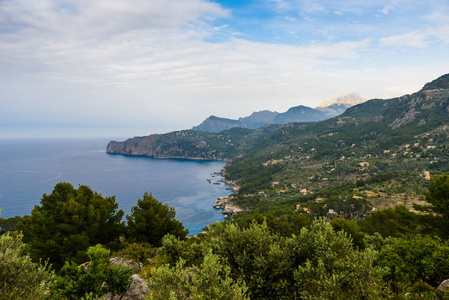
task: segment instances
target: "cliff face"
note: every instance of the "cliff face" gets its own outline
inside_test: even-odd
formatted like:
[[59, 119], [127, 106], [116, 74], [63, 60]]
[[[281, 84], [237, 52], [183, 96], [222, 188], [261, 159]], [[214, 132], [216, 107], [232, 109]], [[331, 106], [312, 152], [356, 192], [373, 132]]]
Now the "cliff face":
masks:
[[173, 158], [184, 159], [207, 160], [228, 160], [236, 154], [239, 150], [237, 149], [241, 142], [242, 138], [251, 131], [247, 129], [238, 129], [234, 129], [218, 133], [188, 130], [172, 132], [165, 134], [156, 134], [143, 137], [134, 137], [123, 142], [111, 141], [107, 146], [106, 152], [110, 154], [118, 154], [142, 156], [146, 156], [156, 158]]
[[129, 139], [123, 142], [111, 141], [107, 146], [106, 152], [110, 154], [118, 154], [138, 156], [146, 156], [154, 158], [163, 158], [203, 160], [220, 160], [224, 158], [218, 155], [212, 151], [208, 151], [208, 146], [206, 142], [197, 140], [192, 140], [181, 144], [179, 141], [173, 141], [173, 143], [167, 142], [163, 142], [155, 136], [150, 136], [142, 138], [135, 138]]
[[154, 157], [158, 157], [162, 154], [157, 148], [156, 144], [156, 140], [157, 140], [155, 136], [149, 136], [145, 138], [138, 138], [128, 139], [127, 141], [123, 142], [112, 141], [108, 143], [106, 151], [108, 153], [131, 155], [137, 155]]

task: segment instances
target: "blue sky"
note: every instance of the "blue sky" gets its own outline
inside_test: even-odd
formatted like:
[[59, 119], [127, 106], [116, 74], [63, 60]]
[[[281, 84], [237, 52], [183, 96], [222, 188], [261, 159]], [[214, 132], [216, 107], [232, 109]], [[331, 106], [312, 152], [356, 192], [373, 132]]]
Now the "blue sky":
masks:
[[211, 115], [236, 118], [267, 109], [281, 112], [299, 104], [314, 107], [324, 100], [355, 92], [366, 98], [390, 98], [417, 91], [427, 82], [449, 72], [449, 2], [445, 0], [416, 1], [348, 0], [334, 1], [290, 0], [232, 1], [174, 0], [0, 0], [0, 138], [19, 137], [128, 137], [190, 128]]

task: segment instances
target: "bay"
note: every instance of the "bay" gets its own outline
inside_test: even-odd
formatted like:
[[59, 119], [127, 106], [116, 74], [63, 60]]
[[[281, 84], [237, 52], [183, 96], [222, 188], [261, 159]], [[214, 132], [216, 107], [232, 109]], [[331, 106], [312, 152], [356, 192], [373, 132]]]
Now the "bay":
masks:
[[[130, 213], [131, 207], [137, 205], [137, 199], [142, 198], [145, 192], [150, 192], [158, 200], [176, 209], [176, 217], [189, 231], [189, 235], [197, 234], [207, 225], [224, 220], [223, 214], [212, 206], [217, 198], [230, 194], [223, 183], [218, 183], [222, 176], [212, 173], [219, 172], [226, 163], [219, 161], [168, 160], [107, 154], [105, 149], [109, 139], [40, 139], [12, 140], [0, 140], [0, 205], [2, 218], [29, 215], [33, 207], [40, 204], [40, 199], [44, 193], [50, 194], [58, 182], [69, 182], [75, 186], [86, 185], [104, 196], [115, 196], [120, 208], [125, 211], [125, 215]], [[208, 182], [209, 177], [213, 183]]]

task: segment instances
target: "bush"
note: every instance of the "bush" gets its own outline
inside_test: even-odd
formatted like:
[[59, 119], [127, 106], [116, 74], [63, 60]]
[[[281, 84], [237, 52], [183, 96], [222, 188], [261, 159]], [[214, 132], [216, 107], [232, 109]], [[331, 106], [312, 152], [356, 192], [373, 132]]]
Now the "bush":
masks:
[[89, 257], [90, 261], [87, 265], [79, 266], [73, 262], [70, 263], [66, 262], [59, 275], [57, 282], [53, 288], [53, 299], [78, 299], [91, 297], [96, 299], [108, 293], [117, 294], [125, 294], [131, 283], [132, 270], [128, 269], [123, 269], [109, 264], [110, 251], [99, 245], [97, 245], [88, 249], [87, 253]]
[[236, 281], [230, 277], [231, 268], [222, 261], [220, 257], [209, 252], [204, 258], [202, 264], [198, 267], [186, 267], [184, 260], [180, 259], [176, 266], [172, 268], [168, 265], [153, 269], [149, 279], [149, 285], [151, 292], [148, 298], [153, 300], [160, 299], [224, 299], [234, 300], [247, 299], [245, 284], [238, 280]]
[[384, 276], [384, 280], [388, 282], [396, 292], [401, 292], [408, 291], [413, 285], [422, 281], [434, 287], [446, 279], [449, 273], [449, 246], [441, 242], [438, 238], [434, 238], [427, 236], [416, 236], [408, 240], [398, 238], [390, 239], [387, 244], [380, 251], [376, 261], [379, 266], [388, 267], [390, 271]]
[[18, 300], [25, 299], [44, 299], [49, 295], [50, 289], [54, 279], [54, 274], [46, 263], [42, 264], [32, 262], [31, 258], [23, 252], [25, 247], [22, 241], [22, 235], [12, 236], [8, 233], [0, 236], [0, 299], [13, 299]]
[[153, 258], [156, 254], [156, 249], [151, 246], [151, 244], [147, 243], [133, 243], [129, 244], [124, 248], [117, 252], [114, 252], [112, 256], [116, 257], [124, 257], [144, 264], [148, 263], [148, 259], [149, 259]]

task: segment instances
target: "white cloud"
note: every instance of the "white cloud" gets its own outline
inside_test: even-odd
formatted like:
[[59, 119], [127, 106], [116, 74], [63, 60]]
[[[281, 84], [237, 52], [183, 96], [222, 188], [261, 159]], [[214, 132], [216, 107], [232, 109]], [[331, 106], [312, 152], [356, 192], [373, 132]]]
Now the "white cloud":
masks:
[[[95, 126], [114, 124], [139, 134], [187, 128], [197, 124], [211, 114], [235, 118], [263, 109], [282, 111], [299, 104], [314, 106], [323, 100], [356, 91], [366, 98], [399, 96], [398, 91], [414, 92], [422, 84], [442, 74], [448, 64], [412, 66], [408, 70], [416, 82], [408, 83], [409, 77], [399, 78], [403, 71], [381, 63], [386, 51], [381, 46], [396, 46], [424, 49], [430, 37], [448, 39], [446, 24], [389, 36], [378, 39], [362, 33], [375, 31], [366, 24], [356, 37], [329, 42], [306, 40], [300, 45], [272, 44], [245, 40], [246, 33], [239, 32], [237, 39], [227, 36], [219, 43], [205, 42], [209, 38], [235, 31], [231, 12], [209, 1], [195, 0], [117, 0], [113, 1], [97, 0], [62, 1], [50, 0], [33, 1], [19, 0], [2, 0], [0, 6], [0, 123], [45, 124], [81, 124]], [[294, 23], [302, 21], [298, 18], [280, 17], [292, 26], [284, 28], [286, 33], [292, 32], [303, 38], [305, 32]], [[330, 3], [318, 1], [302, 1], [307, 12], [321, 12]], [[330, 30], [329, 34], [334, 34], [335, 26], [312, 27], [314, 32]], [[275, 1], [281, 7], [292, 7], [293, 2]], [[224, 18], [221, 23], [212, 20]], [[344, 23], [341, 28], [348, 29]]]
[[315, 12], [321, 12], [326, 10], [326, 8], [320, 3], [324, 3], [322, 1], [310, 0], [300, 0], [300, 4], [302, 12], [310, 13]]
[[387, 5], [383, 7], [382, 12], [384, 15], [388, 15], [390, 11], [390, 10], [394, 9], [394, 6], [390, 5]]
[[283, 12], [289, 10], [290, 8], [290, 3], [289, 5], [288, 1], [282, 0], [269, 0], [270, 2], [274, 2], [276, 6], [276, 10], [279, 12]]
[[428, 44], [427, 40], [429, 36], [421, 32], [413, 32], [399, 35], [394, 35], [386, 37], [380, 38], [379, 41], [382, 44], [386, 46], [400, 47], [403, 48], [409, 47], [422, 48], [427, 48]]

